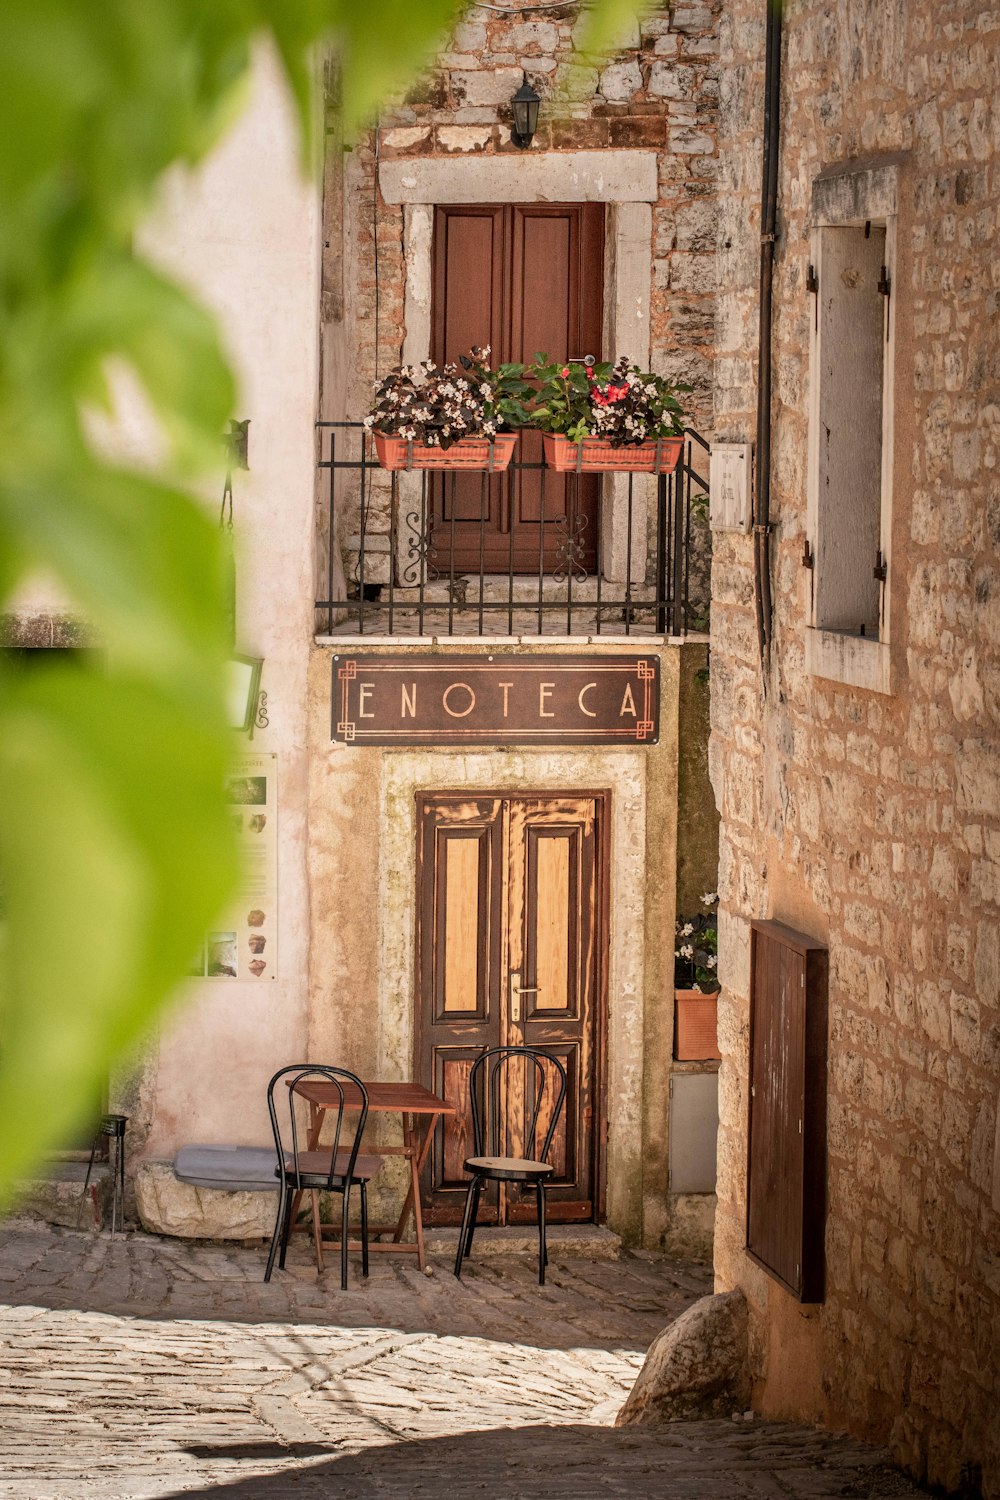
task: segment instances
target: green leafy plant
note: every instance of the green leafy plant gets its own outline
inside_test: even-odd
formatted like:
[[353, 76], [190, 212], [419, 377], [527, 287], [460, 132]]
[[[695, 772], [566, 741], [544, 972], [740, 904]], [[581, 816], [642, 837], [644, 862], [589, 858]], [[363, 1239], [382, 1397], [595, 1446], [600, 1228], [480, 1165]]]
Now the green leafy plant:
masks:
[[706, 893], [702, 898], [702, 903], [708, 910], [690, 917], [679, 917], [675, 925], [675, 987], [682, 989], [698, 988], [705, 993], [712, 993], [720, 989], [717, 972], [718, 952], [717, 911], [718, 893]]
[[485, 364], [491, 349], [475, 347], [467, 354], [441, 368], [428, 359], [416, 366], [399, 366], [375, 384], [372, 404], [363, 424], [370, 429], [446, 450], [465, 436], [492, 437], [527, 424], [529, 414], [525, 399], [532, 389], [522, 376], [523, 365], [507, 362], [495, 370]]
[[552, 362], [547, 354], [537, 354], [533, 365], [524, 373], [537, 384], [532, 416], [533, 424], [544, 431], [561, 434], [576, 444], [587, 437], [600, 437], [615, 447], [637, 445], [649, 439], [679, 435], [684, 431], [683, 410], [675, 392], [690, 389], [673, 385], [651, 372], [643, 372], [624, 355], [614, 365], [589, 358], [564, 365]]

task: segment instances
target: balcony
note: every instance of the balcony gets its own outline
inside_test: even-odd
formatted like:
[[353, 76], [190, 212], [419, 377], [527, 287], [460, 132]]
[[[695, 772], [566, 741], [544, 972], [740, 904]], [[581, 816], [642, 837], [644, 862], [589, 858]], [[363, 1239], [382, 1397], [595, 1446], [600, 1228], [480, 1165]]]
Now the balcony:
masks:
[[524, 434], [506, 475], [384, 471], [379, 466], [368, 434], [359, 423], [319, 423], [319, 578], [315, 604], [317, 637], [365, 636], [399, 638], [541, 637], [556, 638], [680, 637], [706, 627], [710, 546], [706, 512], [709, 443], [689, 428], [678, 468], [670, 475], [558, 475], [532, 456], [538, 435]]

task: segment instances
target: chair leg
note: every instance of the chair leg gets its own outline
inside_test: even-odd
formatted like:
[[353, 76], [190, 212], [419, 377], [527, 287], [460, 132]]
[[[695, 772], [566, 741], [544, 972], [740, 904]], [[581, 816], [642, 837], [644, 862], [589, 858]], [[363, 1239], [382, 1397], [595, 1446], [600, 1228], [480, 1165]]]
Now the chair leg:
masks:
[[317, 1267], [318, 1272], [322, 1273], [324, 1269], [320, 1215], [319, 1194], [317, 1190], [311, 1190], [311, 1197], [313, 1234]]
[[264, 1281], [268, 1282], [271, 1277], [275, 1258], [281, 1236], [285, 1209], [286, 1187], [282, 1182], [275, 1223], [265, 1272]]
[[345, 1183], [343, 1191], [341, 1245], [341, 1288], [346, 1291], [348, 1285], [348, 1254], [350, 1183]]
[[474, 1187], [471, 1214], [464, 1247], [464, 1258], [470, 1258], [474, 1234], [477, 1222], [482, 1184], [482, 1180], [477, 1177], [474, 1181]]
[[84, 1183], [79, 1202], [77, 1214], [77, 1227], [79, 1228], [84, 1205], [86, 1201], [88, 1188], [95, 1160], [100, 1137], [96, 1136], [93, 1142]]
[[290, 1190], [286, 1190], [285, 1205], [278, 1263], [280, 1269], [285, 1270], [286, 1255], [292, 1228], [292, 1211], [294, 1196]]
[[119, 1149], [118, 1164], [119, 1168], [118, 1191], [120, 1206], [120, 1231], [124, 1233], [125, 1182], [125, 1144], [124, 1135], [118, 1138]]
[[479, 1179], [474, 1177], [469, 1185], [458, 1243], [454, 1273], [457, 1278], [461, 1278], [463, 1255], [470, 1219], [471, 1208], [474, 1192]]
[[536, 1194], [538, 1209], [539, 1250], [539, 1285], [545, 1285], [545, 1269], [547, 1261], [545, 1214], [545, 1192], [544, 1185], [539, 1181], [536, 1185]]
[[362, 1251], [362, 1274], [365, 1279], [369, 1276], [368, 1218], [367, 1183], [363, 1180], [360, 1185], [361, 1199], [361, 1229]]

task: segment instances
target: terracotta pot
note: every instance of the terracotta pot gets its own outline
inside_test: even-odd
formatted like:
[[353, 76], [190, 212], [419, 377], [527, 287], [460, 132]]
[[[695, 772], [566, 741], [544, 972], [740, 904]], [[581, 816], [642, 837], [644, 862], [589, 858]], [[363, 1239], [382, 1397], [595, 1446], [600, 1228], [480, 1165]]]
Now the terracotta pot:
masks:
[[717, 994], [706, 994], [698, 989], [675, 989], [675, 1014], [674, 1057], [679, 1061], [720, 1060], [717, 1036]]
[[410, 441], [396, 435], [383, 434], [376, 431], [373, 435], [376, 452], [381, 466], [390, 471], [408, 470], [471, 471], [499, 472], [509, 467], [517, 438], [517, 433], [499, 434], [492, 442], [484, 437], [468, 437], [460, 439], [447, 450]]
[[559, 472], [630, 472], [668, 474], [676, 469], [684, 442], [683, 436], [648, 440], [640, 444], [614, 447], [603, 438], [586, 437], [577, 445], [560, 434], [543, 433], [545, 464]]

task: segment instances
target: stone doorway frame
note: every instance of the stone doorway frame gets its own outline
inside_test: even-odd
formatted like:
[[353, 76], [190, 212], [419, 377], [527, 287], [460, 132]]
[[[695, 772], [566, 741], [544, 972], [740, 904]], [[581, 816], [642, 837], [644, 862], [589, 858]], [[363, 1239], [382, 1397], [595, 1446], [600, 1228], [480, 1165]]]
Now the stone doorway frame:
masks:
[[[659, 197], [657, 154], [651, 150], [610, 150], [456, 157], [407, 157], [379, 163], [379, 186], [385, 203], [403, 207], [403, 250], [405, 266], [403, 361], [411, 364], [429, 357], [431, 340], [432, 251], [434, 207], [461, 203], [598, 202], [607, 205], [604, 280], [606, 349], [629, 354], [643, 368], [649, 368], [653, 206]], [[606, 581], [625, 582], [628, 551], [627, 520], [628, 475], [604, 476], [601, 511], [601, 554]], [[631, 583], [641, 582], [645, 572], [647, 521], [656, 481], [646, 476], [634, 476]], [[402, 474], [399, 483], [401, 516], [419, 499], [419, 476]], [[396, 572], [410, 554], [411, 538], [402, 524], [398, 529]]]

